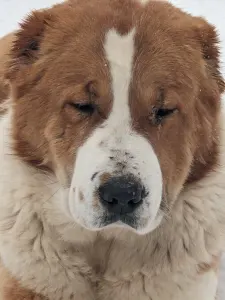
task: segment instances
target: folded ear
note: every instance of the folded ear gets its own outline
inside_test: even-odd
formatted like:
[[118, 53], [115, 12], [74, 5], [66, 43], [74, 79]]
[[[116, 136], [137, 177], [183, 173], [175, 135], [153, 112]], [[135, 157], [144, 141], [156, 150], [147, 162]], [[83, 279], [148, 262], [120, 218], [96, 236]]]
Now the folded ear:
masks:
[[14, 41], [11, 49], [10, 56], [10, 60], [9, 71], [7, 75], [9, 79], [21, 68], [22, 68], [33, 63], [38, 59], [40, 52], [40, 45], [44, 36], [46, 28], [51, 22], [52, 16], [48, 10], [44, 10], [42, 11], [36, 11], [30, 14], [25, 21], [20, 24], [20, 29], [16, 32]]
[[204, 58], [209, 76], [212, 76], [213, 78], [217, 83], [220, 93], [222, 93], [225, 89], [225, 85], [223, 77], [220, 71], [220, 59], [219, 40], [215, 27], [210, 24], [207, 22], [202, 18], [194, 18], [194, 29], [195, 37], [198, 39], [201, 46], [203, 58]]

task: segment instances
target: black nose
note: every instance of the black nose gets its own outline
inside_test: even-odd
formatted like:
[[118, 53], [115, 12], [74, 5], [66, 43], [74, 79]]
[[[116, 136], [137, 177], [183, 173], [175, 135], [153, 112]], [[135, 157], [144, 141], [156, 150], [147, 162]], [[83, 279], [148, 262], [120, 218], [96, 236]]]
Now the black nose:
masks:
[[109, 212], [119, 214], [124, 214], [133, 212], [137, 207], [141, 204], [144, 192], [144, 189], [140, 182], [134, 178], [130, 176], [122, 176], [118, 177], [114, 177], [108, 180], [107, 182], [100, 186], [99, 191], [99, 195], [101, 203], [106, 206]]

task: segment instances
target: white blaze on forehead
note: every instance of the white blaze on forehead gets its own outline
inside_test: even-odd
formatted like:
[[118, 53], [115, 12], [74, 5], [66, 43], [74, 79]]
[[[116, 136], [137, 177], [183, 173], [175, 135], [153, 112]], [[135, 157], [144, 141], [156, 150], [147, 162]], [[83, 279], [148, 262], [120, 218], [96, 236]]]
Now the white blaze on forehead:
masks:
[[128, 70], [128, 74], [127, 72], [128, 77], [130, 77], [130, 72], [132, 68], [132, 64], [134, 51], [134, 39], [135, 31], [134, 29], [130, 31], [127, 35], [120, 35], [114, 28], [107, 33], [104, 47], [108, 58], [110, 62], [114, 63]]
[[151, 0], [138, 0], [139, 3], [140, 1], [140, 3], [145, 5], [145, 4], [149, 2]]
[[[144, 5], [152, 1], [153, 0], [139, 0], [137, 1]], [[165, 2], [168, 0], [157, 0], [155, 1], [161, 2]]]
[[115, 116], [118, 120], [129, 121], [129, 107], [128, 103], [129, 97], [129, 89], [130, 83], [132, 79], [132, 71], [134, 51], [134, 39], [135, 31], [133, 30], [126, 35], [121, 36], [119, 33], [114, 30], [110, 30], [106, 36], [105, 47], [106, 56], [109, 63], [112, 80], [113, 104], [113, 110], [111, 116]]

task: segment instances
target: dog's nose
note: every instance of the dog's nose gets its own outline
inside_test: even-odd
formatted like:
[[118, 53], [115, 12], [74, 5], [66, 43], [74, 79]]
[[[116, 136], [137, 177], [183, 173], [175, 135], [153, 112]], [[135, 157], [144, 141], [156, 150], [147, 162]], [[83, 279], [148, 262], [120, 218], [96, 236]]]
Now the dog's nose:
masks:
[[117, 214], [124, 214], [133, 212], [137, 207], [141, 204], [144, 192], [144, 189], [140, 182], [134, 178], [130, 176], [121, 176], [119, 177], [113, 177], [99, 187], [99, 195], [101, 203], [107, 208], [109, 212]]

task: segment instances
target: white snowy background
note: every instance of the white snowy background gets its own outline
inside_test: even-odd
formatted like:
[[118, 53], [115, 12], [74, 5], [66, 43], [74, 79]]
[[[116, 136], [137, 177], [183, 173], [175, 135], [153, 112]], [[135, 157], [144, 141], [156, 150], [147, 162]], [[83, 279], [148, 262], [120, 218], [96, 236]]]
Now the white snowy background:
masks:
[[[195, 15], [202, 16], [206, 17], [208, 21], [216, 25], [217, 28], [220, 35], [221, 43], [221, 55], [222, 69], [225, 76], [225, 0], [169, 0], [177, 6]], [[13, 30], [17, 28], [18, 24], [21, 20], [27, 13], [33, 9], [38, 9], [50, 6], [58, 2], [62, 2], [59, 0], [21, 0], [23, 1], [15, 0], [0, 0], [0, 37]], [[219, 300], [225, 300], [225, 258], [224, 256], [223, 264], [220, 277]]]

